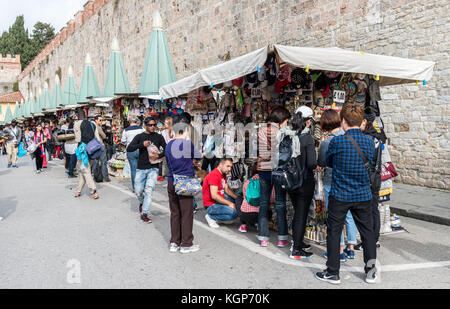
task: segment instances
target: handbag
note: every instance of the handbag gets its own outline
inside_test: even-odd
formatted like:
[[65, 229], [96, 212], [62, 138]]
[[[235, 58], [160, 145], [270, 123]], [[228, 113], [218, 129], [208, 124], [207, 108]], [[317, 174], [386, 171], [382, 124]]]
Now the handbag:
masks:
[[27, 147], [27, 151], [30, 153], [34, 153], [36, 150], [38, 146], [36, 145], [38, 144], [32, 143]]
[[178, 175], [173, 175], [174, 177], [174, 182], [175, 192], [177, 195], [184, 196], [190, 196], [192, 197], [196, 195], [202, 191], [202, 186], [199, 179], [195, 176], [193, 177]]
[[18, 156], [19, 158], [25, 156], [27, 153], [23, 146], [23, 145], [22, 141], [20, 144], [19, 142], [18, 151]]
[[101, 157], [100, 156], [104, 150], [104, 146], [95, 138], [93, 138], [86, 146], [86, 151], [90, 159], [95, 159], [99, 157]]

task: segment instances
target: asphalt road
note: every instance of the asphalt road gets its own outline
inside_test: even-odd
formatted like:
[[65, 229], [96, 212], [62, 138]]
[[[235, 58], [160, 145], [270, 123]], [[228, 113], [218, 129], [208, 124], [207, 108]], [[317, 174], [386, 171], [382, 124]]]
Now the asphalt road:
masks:
[[341, 285], [335, 286], [314, 279], [314, 272], [325, 268], [324, 247], [313, 245], [313, 258], [305, 262], [289, 260], [288, 254], [289, 248], [276, 248], [276, 235], [272, 234], [269, 248], [261, 248], [256, 239], [256, 230], [243, 235], [237, 231], [238, 225], [222, 226], [215, 231], [208, 227], [204, 218], [205, 213], [202, 209], [195, 215], [194, 242], [200, 245], [200, 251], [191, 254], [169, 253], [168, 248], [170, 234], [168, 206], [166, 189], [162, 183], [158, 184], [151, 210], [152, 224], [144, 224], [139, 218], [137, 200], [131, 192], [129, 180], [115, 179], [110, 183], [98, 184], [99, 200], [90, 199], [86, 188], [81, 198], [75, 199], [73, 195], [78, 179], [68, 179], [60, 160], [51, 162], [43, 174], [34, 175], [34, 161], [27, 157], [20, 159], [18, 169], [6, 169], [6, 156], [0, 156], [0, 223], [0, 288], [174, 288], [178, 289], [189, 288], [271, 288], [359, 288], [363, 289], [382, 288], [450, 288], [450, 227], [402, 217], [403, 226], [410, 232], [380, 237], [382, 246], [378, 251], [378, 260], [380, 264], [379, 282], [375, 285], [369, 285], [364, 282], [362, 254], [358, 252], [355, 260], [342, 263]]

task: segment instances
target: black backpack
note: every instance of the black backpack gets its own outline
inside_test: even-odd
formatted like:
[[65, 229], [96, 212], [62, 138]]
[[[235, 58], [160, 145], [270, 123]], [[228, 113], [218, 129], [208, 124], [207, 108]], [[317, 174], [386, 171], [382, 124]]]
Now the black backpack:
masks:
[[96, 167], [93, 172], [95, 182], [100, 183], [98, 182], [103, 182], [102, 169], [102, 167], [99, 161], [97, 165], [96, 163]]
[[279, 185], [287, 191], [294, 191], [298, 189], [302, 186], [303, 182], [307, 175], [306, 168], [302, 166], [301, 161], [299, 156], [292, 158], [292, 142], [291, 137], [287, 136], [282, 140], [279, 146], [279, 158], [278, 167], [272, 171], [272, 179], [273, 183]]

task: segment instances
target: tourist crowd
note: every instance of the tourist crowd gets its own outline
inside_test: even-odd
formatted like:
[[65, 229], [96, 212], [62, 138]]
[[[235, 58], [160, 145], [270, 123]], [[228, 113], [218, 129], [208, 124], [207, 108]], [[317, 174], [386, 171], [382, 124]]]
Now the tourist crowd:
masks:
[[[257, 157], [241, 185], [235, 186], [229, 178], [239, 168], [232, 158], [216, 156], [214, 132], [204, 139], [202, 149], [196, 149], [192, 140], [192, 119], [188, 113], [166, 118], [162, 132], [158, 127], [158, 120], [152, 117], [145, 118], [142, 126], [138, 117], [132, 117], [129, 125], [122, 134], [121, 142], [126, 148], [131, 174], [131, 186], [138, 199], [140, 219], [146, 223], [151, 223], [150, 212], [153, 194], [161, 177], [167, 175], [167, 192], [170, 211], [171, 238], [169, 245], [170, 252], [192, 253], [201, 249], [194, 242], [193, 228], [194, 212], [200, 196], [206, 212], [205, 217], [209, 227], [215, 229], [224, 224], [231, 224], [239, 220], [239, 232], [245, 233], [252, 229], [256, 230], [258, 241], [263, 248], [269, 245], [270, 235], [271, 205], [275, 204], [277, 235], [277, 247], [291, 246], [290, 259], [309, 259], [313, 254], [305, 236], [309, 211], [317, 184], [315, 174], [323, 172], [323, 188], [327, 213], [327, 234], [326, 270], [316, 273], [317, 279], [336, 284], [340, 282], [339, 272], [340, 262], [355, 258], [355, 250], [362, 249], [365, 263], [366, 282], [373, 284], [376, 280], [375, 260], [380, 228], [380, 218], [378, 210], [378, 193], [381, 181], [381, 139], [373, 124], [375, 114], [354, 104], [346, 104], [340, 112], [331, 109], [323, 112], [320, 124], [314, 122], [314, 111], [310, 108], [302, 105], [292, 116], [284, 107], [273, 107], [266, 124], [257, 132], [258, 150]], [[105, 182], [110, 182], [107, 163], [114, 151], [110, 128], [104, 126], [100, 116], [88, 120], [81, 109], [75, 121], [69, 119], [58, 127], [43, 123], [21, 129], [15, 121], [1, 132], [2, 148], [6, 149], [9, 168], [17, 167], [18, 158], [25, 150], [32, 155], [36, 163], [36, 173], [41, 173], [49, 161], [55, 158], [64, 159], [68, 178], [79, 177], [79, 183], [74, 195], [79, 198], [85, 185], [89, 188], [91, 198], [99, 199], [96, 184], [97, 175]], [[316, 154], [316, 142], [311, 134], [315, 125], [319, 124], [326, 138], [322, 141]], [[292, 203], [294, 211], [291, 237], [286, 212], [287, 196]], [[347, 245], [342, 231], [346, 225]], [[361, 244], [357, 243], [357, 230], [361, 238]]]

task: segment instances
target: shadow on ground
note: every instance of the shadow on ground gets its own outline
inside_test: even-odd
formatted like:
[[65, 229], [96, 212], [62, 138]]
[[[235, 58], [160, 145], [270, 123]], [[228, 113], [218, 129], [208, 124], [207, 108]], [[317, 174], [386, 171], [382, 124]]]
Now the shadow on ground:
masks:
[[6, 197], [4, 198], [0, 198], [0, 217], [4, 218], [3, 219], [3, 220], [7, 219], [10, 215], [16, 211], [17, 203], [17, 199], [14, 197]]

